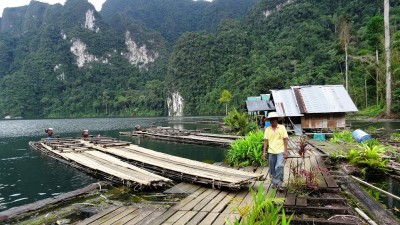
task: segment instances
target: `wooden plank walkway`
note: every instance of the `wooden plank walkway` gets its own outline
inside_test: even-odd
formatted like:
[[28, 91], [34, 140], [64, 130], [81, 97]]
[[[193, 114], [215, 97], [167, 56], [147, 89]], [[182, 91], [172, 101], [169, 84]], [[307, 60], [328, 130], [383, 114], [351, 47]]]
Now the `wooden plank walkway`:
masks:
[[[102, 214], [94, 219], [89, 218], [87, 221], [96, 224], [103, 217], [109, 221], [114, 221], [114, 224], [137, 224], [168, 225], [193, 224], [216, 225], [221, 225], [226, 224], [225, 219], [232, 221], [236, 218], [240, 219], [240, 215], [234, 211], [235, 207], [242, 208], [252, 203], [253, 199], [249, 189], [257, 190], [260, 185], [263, 185], [264, 191], [270, 193], [274, 193], [268, 175], [268, 167], [248, 167], [238, 169], [265, 176], [266, 180], [252, 182], [247, 188], [239, 191], [227, 190], [211, 189], [188, 183], [180, 183], [165, 191], [165, 193], [182, 194], [188, 195], [178, 203], [162, 212], [155, 209], [149, 212], [144, 209], [148, 216], [137, 217], [134, 210], [127, 207], [115, 213], [117, 209], [113, 209]], [[287, 212], [304, 213], [308, 213], [313, 214], [319, 210], [326, 213], [350, 214], [350, 210], [347, 206], [323, 207], [316, 207], [314, 203], [322, 204], [312, 197], [309, 202], [307, 198], [291, 193], [286, 187], [283, 192], [277, 192], [275, 197], [285, 198], [284, 206]], [[308, 152], [305, 159], [298, 158], [295, 151], [293, 150], [296, 140], [292, 139], [289, 153], [292, 158], [288, 158], [285, 163], [285, 187], [290, 181], [291, 173], [290, 166], [299, 164], [305, 169], [309, 169], [315, 167], [322, 168], [326, 168], [320, 155], [312, 151]], [[338, 191], [338, 186], [327, 170], [319, 170], [319, 182], [321, 190]], [[330, 221], [318, 219], [307, 218], [303, 219], [297, 217], [294, 221], [305, 224], [335, 224]], [[336, 198], [332, 199], [337, 203], [345, 201], [341, 199]], [[118, 218], [124, 218], [130, 214], [134, 214], [123, 221]], [[83, 220], [81, 224], [91, 224]], [[120, 216], [121, 212], [126, 216]], [[353, 224], [351, 223], [339, 223], [342, 224]], [[156, 211], [159, 215], [155, 216]]]

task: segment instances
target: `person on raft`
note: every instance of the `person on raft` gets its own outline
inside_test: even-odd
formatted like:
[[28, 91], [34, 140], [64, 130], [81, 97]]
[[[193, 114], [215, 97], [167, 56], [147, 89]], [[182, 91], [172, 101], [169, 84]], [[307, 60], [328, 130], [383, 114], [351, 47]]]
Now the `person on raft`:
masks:
[[87, 130], [83, 130], [82, 133], [82, 137], [85, 138], [89, 137], [89, 131]]
[[278, 189], [280, 191], [284, 190], [282, 188], [284, 172], [284, 161], [287, 157], [288, 134], [286, 130], [285, 126], [278, 124], [278, 120], [283, 118], [275, 112], [270, 112], [267, 117], [270, 121], [270, 126], [265, 129], [264, 139], [264, 143], [262, 156], [263, 160], [266, 160], [266, 151], [268, 148], [269, 164], [269, 173], [272, 181], [272, 188]]
[[51, 139], [53, 136], [54, 132], [53, 128], [47, 128], [46, 130], [45, 128], [45, 132], [48, 136], [48, 139]]

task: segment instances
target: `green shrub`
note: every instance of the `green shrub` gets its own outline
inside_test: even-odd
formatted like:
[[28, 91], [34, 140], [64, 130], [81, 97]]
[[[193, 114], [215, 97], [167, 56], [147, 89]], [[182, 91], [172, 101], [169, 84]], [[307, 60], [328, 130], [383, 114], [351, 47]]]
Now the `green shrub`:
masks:
[[399, 140], [400, 142], [400, 133], [395, 133], [397, 132], [393, 133], [392, 132], [391, 139], [398, 142]]
[[258, 127], [256, 123], [252, 122], [250, 116], [246, 113], [245, 112], [241, 113], [235, 109], [231, 111], [230, 111], [226, 117], [224, 119], [224, 123], [231, 128], [233, 132], [234, 132], [238, 135], [245, 135], [249, 133], [250, 131], [254, 131], [258, 129]]
[[333, 132], [334, 137], [329, 140], [334, 143], [339, 143], [343, 142], [348, 143], [356, 143], [352, 135], [352, 132], [349, 130], [344, 130], [340, 132]]
[[[294, 215], [291, 215], [287, 220], [283, 206], [284, 199], [280, 198], [274, 198], [275, 194], [274, 191], [268, 195], [268, 193], [263, 191], [263, 185], [259, 185], [257, 193], [254, 192], [253, 189], [250, 190], [253, 198], [253, 203], [242, 208], [235, 207], [235, 211], [241, 214], [242, 219], [235, 218], [235, 222], [231, 222], [226, 219], [226, 223], [230, 225], [277, 225], [279, 224], [284, 225], [289, 225]], [[279, 215], [280, 211], [283, 214]]]
[[232, 143], [230, 148], [227, 153], [227, 162], [232, 165], [239, 166], [262, 166], [266, 165], [266, 161], [262, 160], [262, 151], [263, 147], [264, 135], [262, 131], [255, 131], [257, 132], [251, 131], [246, 137], [236, 140]]
[[376, 105], [365, 108], [357, 113], [358, 116], [372, 117], [376, 117], [382, 114], [383, 110], [383, 107], [380, 105]]
[[365, 175], [381, 173], [386, 173], [388, 170], [387, 166], [388, 162], [388, 159], [383, 158], [384, 154], [386, 150], [385, 146], [381, 145], [374, 145], [372, 141], [369, 144], [365, 143], [360, 144], [357, 149], [352, 149], [347, 153], [346, 157], [350, 163], [360, 167], [361, 169], [362, 175], [366, 176]]

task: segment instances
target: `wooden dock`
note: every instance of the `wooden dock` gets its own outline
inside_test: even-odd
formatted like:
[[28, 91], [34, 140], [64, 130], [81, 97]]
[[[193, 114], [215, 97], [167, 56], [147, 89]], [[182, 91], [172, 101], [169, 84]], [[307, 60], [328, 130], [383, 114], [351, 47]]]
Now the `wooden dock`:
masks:
[[[173, 194], [180, 193], [188, 196], [175, 205], [168, 208], [140, 208], [133, 206], [113, 207], [100, 213], [77, 224], [83, 225], [90, 224], [124, 224], [179, 225], [183, 224], [220, 225], [226, 224], [225, 218], [232, 222], [235, 218], [241, 219], [241, 215], [232, 209], [236, 207], [242, 208], [252, 203], [252, 196], [249, 189], [256, 190], [261, 184], [265, 192], [274, 193], [268, 177], [268, 167], [247, 167], [238, 169], [267, 177], [265, 181], [255, 181], [248, 185], [248, 188], [239, 191], [227, 190], [211, 189], [197, 185], [182, 182], [164, 192], [167, 194]], [[274, 197], [285, 198], [284, 208], [288, 215], [295, 214], [292, 224], [355, 224], [354, 219], [355, 217], [351, 209], [347, 204], [345, 199], [338, 195], [338, 185], [330, 175], [319, 153], [314, 154], [314, 151], [307, 154], [305, 161], [305, 167], [309, 169], [313, 167], [321, 168], [318, 173], [320, 190], [318, 195], [305, 197], [296, 195], [288, 190], [288, 184], [292, 175], [289, 167], [300, 159], [294, 157], [296, 153], [290, 150], [291, 157], [285, 163], [285, 187], [283, 192], [277, 192]], [[341, 217], [335, 218], [335, 215], [340, 215]]]

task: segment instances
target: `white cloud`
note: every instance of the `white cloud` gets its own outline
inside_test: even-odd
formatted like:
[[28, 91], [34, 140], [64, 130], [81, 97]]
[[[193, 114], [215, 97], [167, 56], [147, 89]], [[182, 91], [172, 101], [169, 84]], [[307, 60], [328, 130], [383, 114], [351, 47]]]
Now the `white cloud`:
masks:
[[[3, 9], [7, 7], [15, 7], [27, 5], [29, 4], [30, 0], [0, 0], [0, 15], [2, 15]], [[94, 5], [97, 11], [100, 11], [102, 4], [107, 0], [89, 0], [90, 3]], [[41, 2], [45, 2], [50, 4], [54, 4], [59, 3], [64, 4], [66, 0], [38, 0]]]

